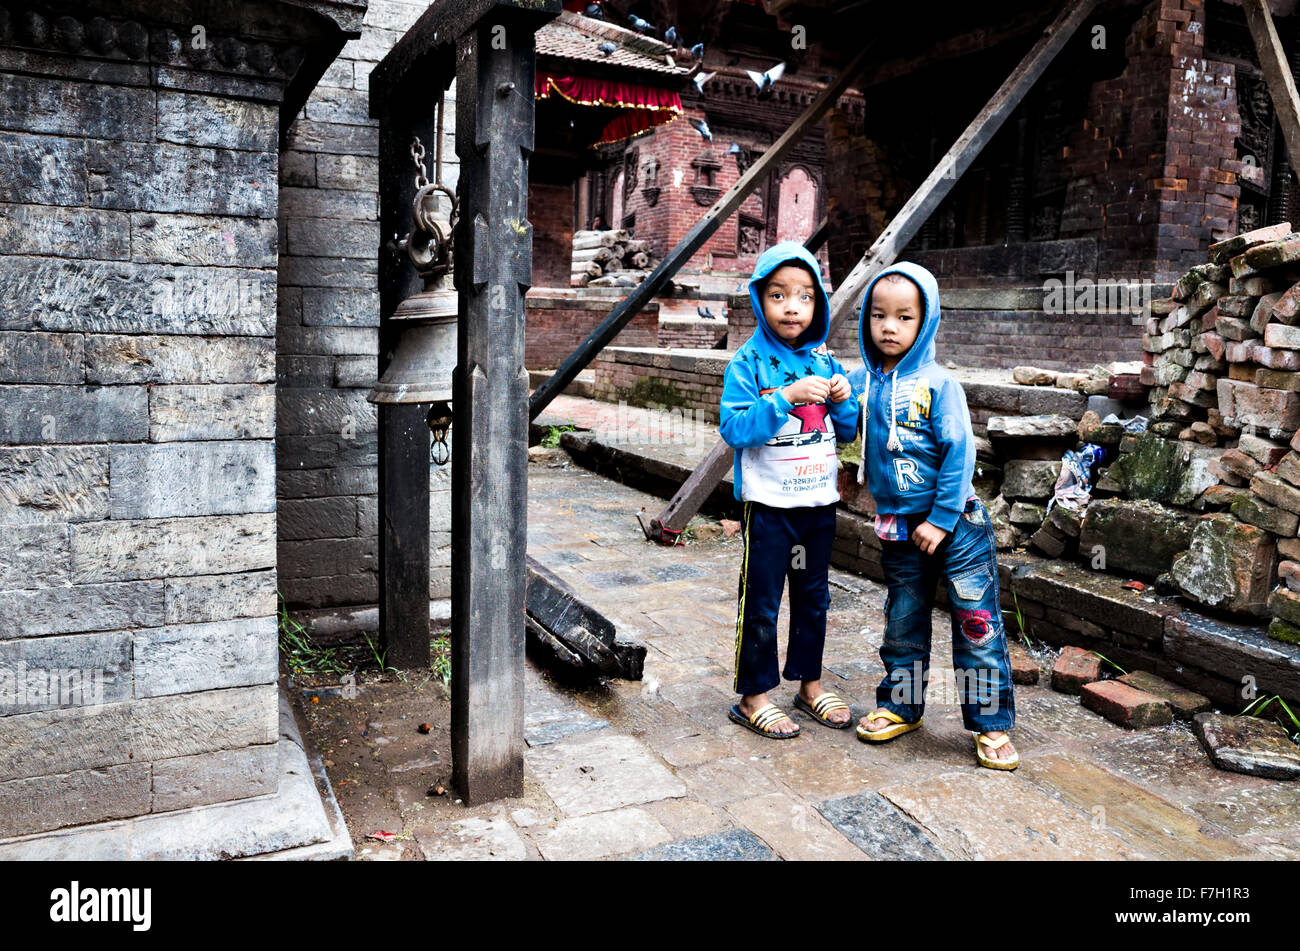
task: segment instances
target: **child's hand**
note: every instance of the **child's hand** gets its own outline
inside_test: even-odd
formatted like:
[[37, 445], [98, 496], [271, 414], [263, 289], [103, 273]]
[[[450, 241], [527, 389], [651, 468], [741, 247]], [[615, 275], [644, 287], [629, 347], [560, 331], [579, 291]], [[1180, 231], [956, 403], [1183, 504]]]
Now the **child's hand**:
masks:
[[943, 542], [949, 533], [926, 520], [917, 527], [912, 534], [912, 541], [927, 555], [932, 554]]
[[830, 391], [830, 380], [817, 376], [809, 376], [784, 387], [782, 393], [791, 404], [808, 403], [820, 403], [826, 399]]
[[839, 403], [844, 401], [850, 397], [851, 393], [851, 387], [846, 377], [842, 374], [836, 373], [830, 379], [829, 399], [833, 402]]

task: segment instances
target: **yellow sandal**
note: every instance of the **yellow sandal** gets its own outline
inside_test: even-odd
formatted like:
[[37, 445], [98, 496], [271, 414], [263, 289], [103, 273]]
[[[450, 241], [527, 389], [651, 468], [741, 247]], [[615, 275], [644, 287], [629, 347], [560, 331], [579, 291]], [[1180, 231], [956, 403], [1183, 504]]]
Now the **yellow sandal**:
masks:
[[980, 766], [998, 770], [1015, 770], [1020, 762], [1018, 752], [1008, 759], [998, 759], [985, 756], [982, 746], [986, 746], [991, 750], [998, 750], [1011, 740], [1009, 733], [1005, 733], [1002, 737], [996, 740], [990, 739], [985, 733], [976, 734], [975, 742], [977, 757]]
[[868, 721], [881, 718], [891, 721], [892, 725], [883, 729], [873, 731], [864, 729], [859, 722], [856, 730], [858, 738], [865, 742], [881, 742], [889, 740], [918, 728], [922, 725], [923, 719], [910, 723], [891, 711], [882, 708], [874, 711], [867, 717]]

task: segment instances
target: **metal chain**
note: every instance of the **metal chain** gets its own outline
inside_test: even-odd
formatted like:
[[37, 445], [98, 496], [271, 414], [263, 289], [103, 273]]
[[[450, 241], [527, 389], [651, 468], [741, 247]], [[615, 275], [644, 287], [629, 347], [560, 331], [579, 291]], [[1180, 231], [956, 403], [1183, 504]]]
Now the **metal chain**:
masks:
[[416, 190], [418, 190], [428, 185], [429, 181], [424, 163], [425, 149], [418, 136], [413, 136], [410, 152], [417, 171], [415, 179]]

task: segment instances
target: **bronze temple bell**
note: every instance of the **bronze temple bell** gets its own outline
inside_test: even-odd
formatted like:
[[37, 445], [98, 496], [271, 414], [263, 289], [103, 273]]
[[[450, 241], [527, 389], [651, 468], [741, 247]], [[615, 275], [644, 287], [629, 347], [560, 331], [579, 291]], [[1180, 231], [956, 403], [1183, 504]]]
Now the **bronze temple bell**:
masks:
[[[411, 148], [418, 169], [412, 231], [398, 243], [424, 281], [424, 290], [402, 301], [389, 318], [401, 330], [398, 345], [383, 376], [375, 385], [366, 399], [374, 404], [432, 404], [427, 421], [433, 433], [432, 458], [440, 466], [450, 459], [445, 437], [451, 423], [452, 375], [457, 362], [458, 293], [453, 282], [453, 231], [456, 224], [458, 207], [455, 193], [440, 182], [441, 157], [439, 152], [435, 182], [429, 183], [423, 171], [424, 150], [417, 137]], [[439, 193], [450, 201], [445, 214], [439, 210]]]

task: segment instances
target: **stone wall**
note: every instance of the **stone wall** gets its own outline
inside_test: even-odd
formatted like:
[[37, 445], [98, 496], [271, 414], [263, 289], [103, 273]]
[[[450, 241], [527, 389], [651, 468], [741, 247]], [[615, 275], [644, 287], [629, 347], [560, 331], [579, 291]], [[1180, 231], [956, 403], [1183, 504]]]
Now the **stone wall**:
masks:
[[[281, 160], [281, 241], [276, 364], [276, 431], [280, 585], [287, 602], [295, 608], [377, 603], [378, 596], [378, 530], [377, 409], [365, 399], [377, 377], [379, 308], [377, 261], [381, 240], [378, 218], [378, 125], [369, 116], [369, 73], [428, 5], [414, 0], [371, 0], [361, 38], [348, 43], [308, 99], [303, 112], [290, 128]], [[432, 597], [449, 597], [450, 533], [450, 475], [431, 466]], [[455, 152], [454, 83], [448, 93], [443, 148], [444, 178], [455, 189], [459, 164]], [[434, 144], [426, 141], [426, 168], [433, 178]]]
[[[275, 793], [277, 787], [275, 379], [279, 103], [309, 44], [327, 45], [327, 20], [300, 9], [261, 4], [253, 27], [244, 18], [255, 4], [191, 10], [187, 4], [136, 3], [133, 21], [109, 9], [99, 20], [0, 7], [0, 255], [0, 527], [0, 604], [7, 621], [0, 654], [0, 837]], [[207, 47], [186, 44], [193, 22], [204, 26]]]
[[658, 328], [658, 346], [665, 348], [688, 349], [710, 349], [728, 332], [727, 322], [719, 318], [713, 319], [698, 317], [674, 317], [660, 317]]

